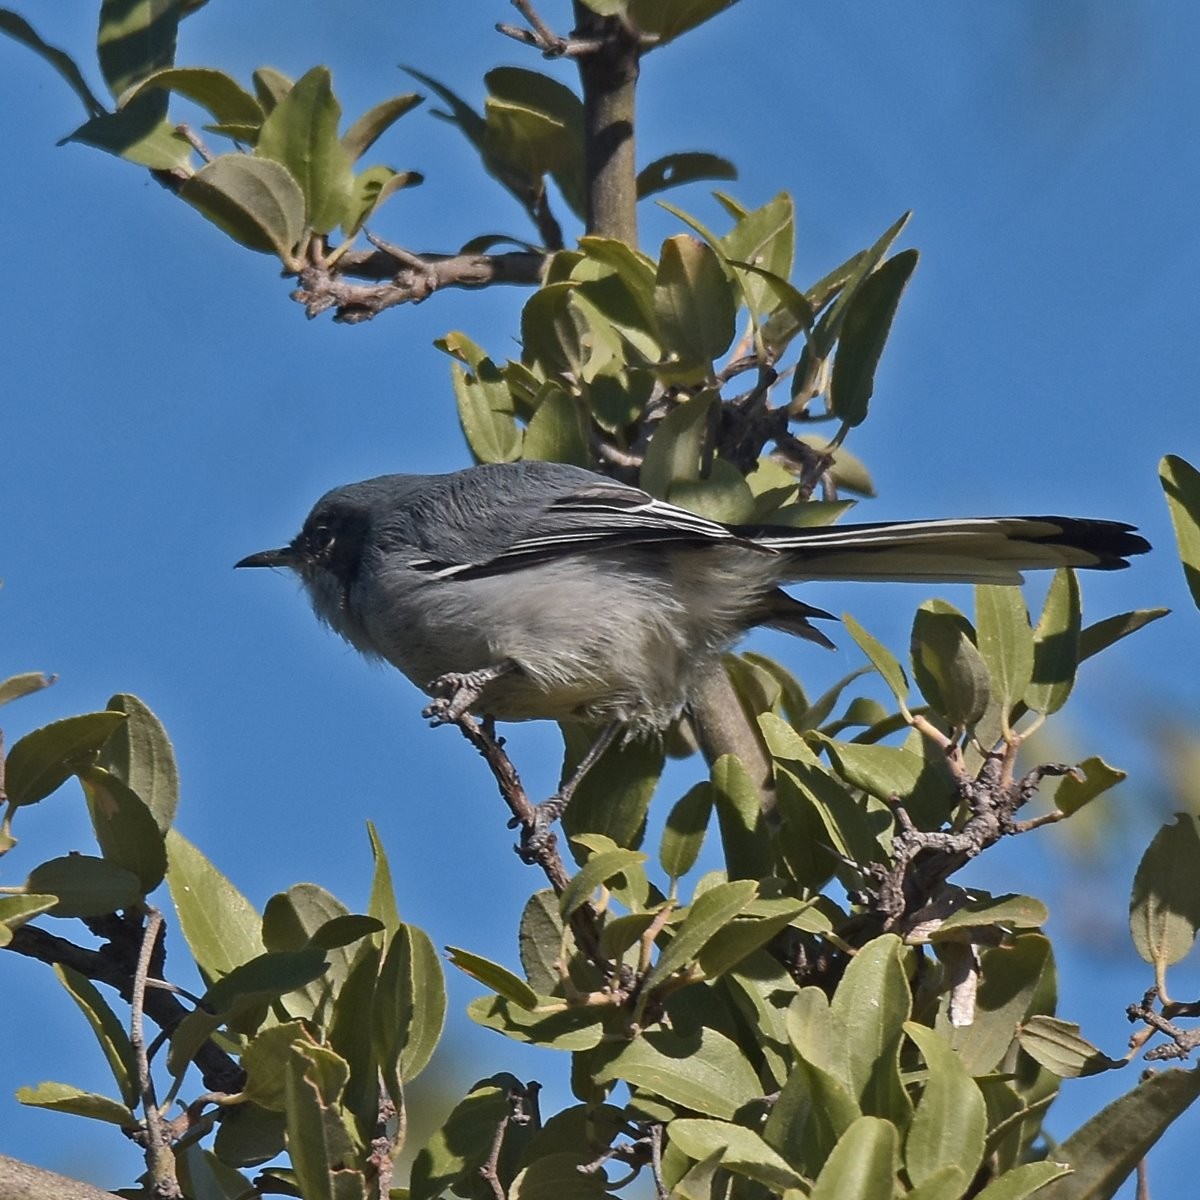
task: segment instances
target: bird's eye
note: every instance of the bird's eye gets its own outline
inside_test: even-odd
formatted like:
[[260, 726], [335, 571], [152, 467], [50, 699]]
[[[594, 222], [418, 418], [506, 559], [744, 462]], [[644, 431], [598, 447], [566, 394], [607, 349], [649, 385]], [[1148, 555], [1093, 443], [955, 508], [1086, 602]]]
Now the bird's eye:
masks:
[[314, 551], [328, 550], [333, 544], [335, 539], [333, 532], [328, 525], [322, 523], [314, 526], [310, 533], [311, 546]]

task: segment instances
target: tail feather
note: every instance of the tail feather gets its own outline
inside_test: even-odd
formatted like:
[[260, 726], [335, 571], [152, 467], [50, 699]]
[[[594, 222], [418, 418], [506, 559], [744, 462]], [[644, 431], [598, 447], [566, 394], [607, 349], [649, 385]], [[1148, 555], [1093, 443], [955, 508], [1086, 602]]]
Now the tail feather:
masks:
[[800, 530], [774, 526], [738, 527], [733, 531], [742, 538], [786, 556], [785, 579], [833, 579], [849, 581], [873, 581], [1021, 583], [1023, 571], [1064, 567], [1110, 570], [1129, 566], [1128, 558], [1149, 551], [1150, 545], [1127, 523], [1049, 516], [957, 519], [864, 524]]

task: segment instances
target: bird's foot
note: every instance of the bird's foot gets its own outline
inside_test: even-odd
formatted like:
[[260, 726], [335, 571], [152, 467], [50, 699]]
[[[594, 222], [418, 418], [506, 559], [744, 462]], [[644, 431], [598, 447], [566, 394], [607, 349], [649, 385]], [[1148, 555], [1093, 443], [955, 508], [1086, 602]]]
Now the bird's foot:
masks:
[[513, 669], [510, 663], [467, 672], [449, 672], [440, 676], [427, 685], [425, 690], [433, 697], [432, 702], [422, 710], [422, 714], [434, 727], [457, 722], [482, 695], [486, 685]]

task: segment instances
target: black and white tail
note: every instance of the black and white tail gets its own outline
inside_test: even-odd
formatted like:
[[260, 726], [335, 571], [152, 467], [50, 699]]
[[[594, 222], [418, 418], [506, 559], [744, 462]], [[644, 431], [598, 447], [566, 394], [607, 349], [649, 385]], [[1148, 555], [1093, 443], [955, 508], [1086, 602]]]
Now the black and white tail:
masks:
[[952, 519], [846, 525], [800, 530], [775, 526], [733, 527], [735, 535], [783, 555], [788, 565], [783, 577], [794, 580], [819, 579], [870, 581], [1021, 583], [1023, 571], [1064, 567], [1109, 570], [1127, 567], [1129, 557], [1147, 552], [1151, 545], [1129, 525], [1119, 522], [1050, 516]]

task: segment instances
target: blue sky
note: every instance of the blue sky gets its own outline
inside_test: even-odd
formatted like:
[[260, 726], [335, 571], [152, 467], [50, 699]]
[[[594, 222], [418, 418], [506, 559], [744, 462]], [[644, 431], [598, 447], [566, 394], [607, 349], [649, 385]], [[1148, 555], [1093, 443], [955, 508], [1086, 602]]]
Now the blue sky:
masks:
[[[365, 905], [371, 864], [363, 822], [375, 819], [391, 856], [404, 914], [434, 937], [515, 964], [515, 924], [533, 879], [515, 858], [489, 775], [460, 737], [423, 726], [420, 695], [394, 672], [368, 666], [315, 623], [290, 579], [229, 569], [244, 554], [288, 540], [317, 496], [330, 486], [386, 472], [447, 470], [468, 464], [437, 336], [460, 328], [498, 357], [515, 352], [521, 289], [446, 294], [356, 329], [306, 321], [268, 259], [239, 249], [136, 170], [85, 147], [53, 145], [82, 119], [77, 100], [42, 61], [0, 41], [0, 204], [10, 248], [0, 310], [3, 345], [0, 674], [36, 669], [58, 674], [56, 687], [3, 712], [6, 737], [135, 691], [157, 711], [173, 737], [184, 783], [179, 824], [257, 904], [299, 879], [323, 883], [353, 907]], [[880, 498], [859, 505], [858, 519], [1052, 511], [1119, 518], [1138, 524], [1159, 550], [1126, 573], [1084, 578], [1086, 616], [1165, 604], [1177, 613], [1088, 667], [1065, 724], [1080, 755], [1103, 751], [1142, 780], [1107, 801], [1117, 811], [1148, 796], [1156, 762], [1146, 738], [1170, 711], [1200, 712], [1197, 619], [1184, 588], [1156, 475], [1162, 453], [1200, 460], [1194, 377], [1200, 246], [1197, 224], [1200, 20], [1186, 0], [896, 4], [750, 0], [644, 63], [638, 139], [642, 162], [674, 150], [712, 149], [740, 166], [730, 193], [755, 206], [785, 188], [797, 199], [798, 282], [809, 282], [876, 237], [905, 209], [916, 210], [903, 242], [923, 251], [880, 371], [871, 417], [847, 445], [872, 468]], [[252, 6], [211, 4], [184, 26], [179, 63], [218, 65], [244, 80], [262, 63], [296, 75], [324, 61], [350, 117], [411, 84], [396, 64], [413, 64], [481, 105], [483, 72], [495, 63], [543, 64], [491, 30], [514, 14], [499, 0], [378, 4], [261, 0]], [[113, 1186], [137, 1174], [137, 1156], [107, 1129], [19, 1107], [4, 1094], [44, 1077], [105, 1088], [100, 1055], [46, 968], [4, 958], [7, 1024], [32, 1034], [6, 1050], [0, 1092], [0, 1149]], [[428, 183], [392, 200], [375, 225], [382, 237], [417, 249], [446, 250], [485, 230], [527, 235], [520, 211], [427, 105], [400, 122], [378, 149], [396, 167], [422, 170]], [[1056, 831], [1023, 842], [972, 878], [997, 890], [1054, 888], [1052, 934], [1098, 919], [1119, 928], [1135, 863], [1132, 850], [1105, 876], [1071, 867], [1072, 843]], [[1064, 956], [1061, 1011], [1115, 1055], [1128, 1033], [1121, 1011], [1150, 981], [1129, 947]], [[66, 846], [90, 846], [82, 799], [69, 788], [20, 820], [4, 883]], [[900, 651], [922, 588], [813, 585], [804, 598], [860, 620]], [[461, 1083], [500, 1068], [553, 1081], [557, 1070], [457, 1018], [451, 1028], [469, 1059]], [[776, 638], [761, 642], [818, 691], [861, 661], [845, 635], [834, 655]], [[87, 60], [95, 5], [18, 5], [46, 38]], [[512, 753], [534, 791], [549, 792], [557, 769], [554, 730], [512, 730]], [[1051, 1124], [1060, 1135], [1135, 1079], [1131, 1071], [1076, 1085]], [[1152, 1183], [1167, 1194], [1183, 1169], [1184, 1135], [1176, 1131], [1152, 1162]], [[650, 204], [642, 210], [645, 247], [680, 230], [676, 220]], [[669, 198], [714, 225], [720, 211], [701, 185]], [[666, 789], [676, 794], [702, 771], [697, 761], [675, 767]], [[452, 1003], [461, 1011], [476, 985], [453, 979]], [[1185, 964], [1176, 991], [1194, 995]], [[552, 24], [568, 6], [545, 0]]]

